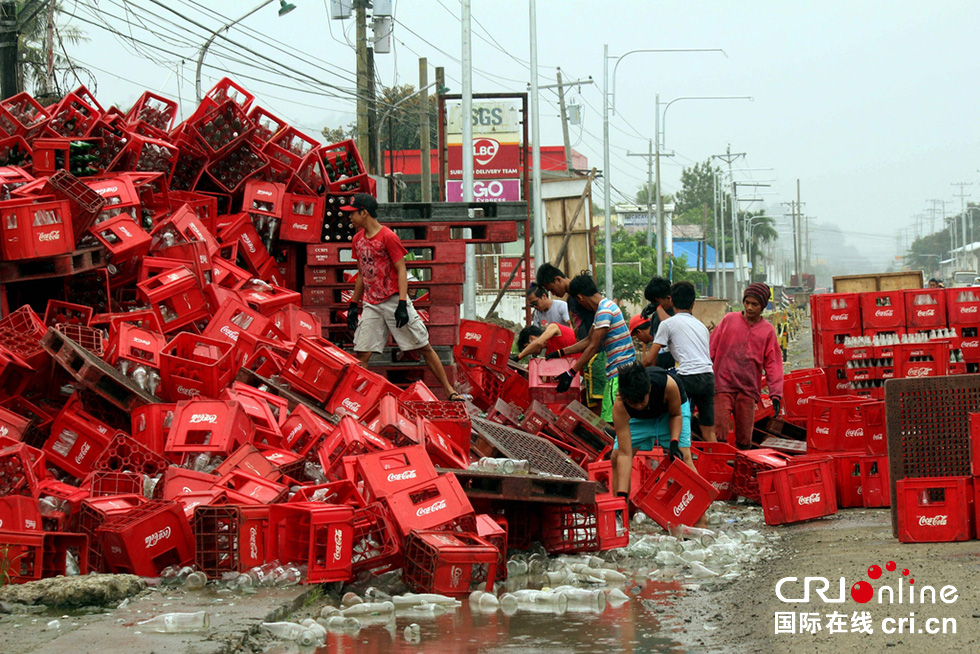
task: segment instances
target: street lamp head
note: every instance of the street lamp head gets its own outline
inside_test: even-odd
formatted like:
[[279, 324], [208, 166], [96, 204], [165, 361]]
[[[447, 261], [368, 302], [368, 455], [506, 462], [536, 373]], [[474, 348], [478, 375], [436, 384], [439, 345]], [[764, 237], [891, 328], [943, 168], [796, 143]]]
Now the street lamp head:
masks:
[[278, 11], [278, 16], [283, 16], [287, 14], [296, 8], [296, 6], [284, 0], [280, 0], [280, 8]]

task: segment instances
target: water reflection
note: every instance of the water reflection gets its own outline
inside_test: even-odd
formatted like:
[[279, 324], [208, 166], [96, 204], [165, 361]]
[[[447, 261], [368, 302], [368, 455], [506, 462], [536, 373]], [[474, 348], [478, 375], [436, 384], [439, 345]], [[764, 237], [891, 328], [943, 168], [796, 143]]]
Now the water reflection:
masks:
[[[489, 613], [470, 609], [468, 600], [454, 612], [426, 620], [401, 616], [386, 625], [367, 625], [356, 634], [329, 631], [324, 645], [316, 650], [303, 650], [305, 654], [362, 654], [366, 652], [388, 652], [395, 654], [490, 654], [498, 653], [546, 654], [583, 654], [601, 651], [629, 654], [647, 654], [685, 651], [662, 627], [658, 616], [646, 608], [651, 603], [668, 608], [682, 590], [679, 581], [652, 581], [636, 576], [625, 585], [631, 600], [617, 608], [607, 603], [602, 613], [570, 611], [562, 616], [522, 611], [510, 617], [501, 612]], [[421, 626], [421, 641], [417, 644], [407, 643], [403, 637], [404, 628], [414, 622]], [[276, 643], [267, 654], [300, 652], [294, 644]], [[637, 587], [640, 593], [634, 594], [629, 590]]]

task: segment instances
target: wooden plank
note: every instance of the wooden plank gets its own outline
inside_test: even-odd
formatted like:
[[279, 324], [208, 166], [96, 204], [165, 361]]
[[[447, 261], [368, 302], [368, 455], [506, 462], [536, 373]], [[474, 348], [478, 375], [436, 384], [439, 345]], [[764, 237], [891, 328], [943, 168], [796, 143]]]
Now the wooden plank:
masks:
[[530, 475], [511, 475], [472, 470], [465, 470], [436, 468], [438, 472], [455, 474], [465, 493], [470, 499], [506, 500], [528, 502], [571, 504], [592, 504], [595, 500], [597, 482]]
[[914, 289], [919, 289], [923, 287], [924, 276], [922, 271], [903, 271], [899, 272], [841, 276], [837, 276], [833, 278], [834, 293], [853, 292], [869, 292]]

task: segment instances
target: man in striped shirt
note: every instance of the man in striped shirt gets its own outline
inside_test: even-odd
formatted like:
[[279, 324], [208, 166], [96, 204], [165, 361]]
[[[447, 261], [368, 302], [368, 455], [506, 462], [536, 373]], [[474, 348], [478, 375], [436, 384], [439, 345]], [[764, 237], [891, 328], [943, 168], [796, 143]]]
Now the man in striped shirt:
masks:
[[589, 273], [583, 273], [572, 279], [568, 289], [569, 296], [575, 298], [584, 308], [595, 311], [595, 317], [589, 336], [568, 348], [549, 354], [548, 359], [582, 353], [573, 366], [559, 377], [557, 390], [562, 393], [569, 388], [574, 378], [601, 348], [606, 354], [606, 374], [607, 382], [604, 390], [601, 417], [608, 422], [612, 422], [612, 408], [618, 388], [617, 377], [619, 368], [635, 362], [635, 352], [631, 336], [620, 309], [612, 300], [603, 297], [599, 292], [594, 279]]

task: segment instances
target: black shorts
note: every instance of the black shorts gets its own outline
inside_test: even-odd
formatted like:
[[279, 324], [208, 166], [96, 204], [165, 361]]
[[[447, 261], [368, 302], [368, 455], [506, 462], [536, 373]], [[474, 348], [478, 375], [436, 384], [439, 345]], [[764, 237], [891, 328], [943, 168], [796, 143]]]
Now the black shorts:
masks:
[[698, 411], [698, 424], [708, 427], [714, 426], [714, 373], [703, 373], [691, 375], [676, 375], [681, 380], [684, 389], [691, 403]]

